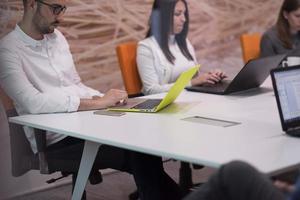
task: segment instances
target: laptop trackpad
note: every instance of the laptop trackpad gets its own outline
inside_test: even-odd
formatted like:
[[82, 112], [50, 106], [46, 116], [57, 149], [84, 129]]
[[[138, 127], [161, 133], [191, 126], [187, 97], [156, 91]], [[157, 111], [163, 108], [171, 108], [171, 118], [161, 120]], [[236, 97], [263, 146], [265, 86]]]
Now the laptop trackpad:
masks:
[[128, 109], [133, 107], [140, 103], [145, 101], [146, 100], [148, 99], [138, 98], [131, 98], [133, 99], [128, 99], [127, 103], [125, 104], [127, 105], [123, 105], [119, 106], [117, 105], [112, 108], [117, 108]]

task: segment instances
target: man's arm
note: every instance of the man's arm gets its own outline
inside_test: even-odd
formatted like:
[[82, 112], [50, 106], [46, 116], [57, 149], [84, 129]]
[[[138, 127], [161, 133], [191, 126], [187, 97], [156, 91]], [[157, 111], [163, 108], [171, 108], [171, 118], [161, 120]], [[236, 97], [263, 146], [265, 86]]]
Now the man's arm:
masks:
[[72, 112], [77, 111], [80, 104], [80, 98], [77, 96], [68, 95], [63, 91], [59, 88], [47, 92], [43, 92], [36, 88], [33, 84], [28, 78], [23, 68], [22, 63], [20, 59], [16, 53], [8, 48], [2, 47], [0, 49], [0, 82], [1, 86], [9, 97], [17, 104], [17, 106], [21, 107], [24, 112], [32, 114], [48, 113], [61, 112]]
[[[45, 113], [66, 112], [71, 112], [84, 110], [101, 109], [116, 105], [122, 100], [122, 102], [126, 102], [127, 98], [127, 94], [125, 91], [117, 90], [111, 90], [106, 93], [103, 97], [98, 96], [94, 96], [93, 99], [81, 99], [77, 96], [73, 96], [67, 95], [59, 88], [48, 93], [44, 93], [35, 88], [32, 84], [28, 79], [26, 75], [21, 66], [21, 63], [17, 57], [12, 53], [7, 54], [7, 51], [4, 57], [2, 53], [1, 59], [2, 58], [0, 65], [0, 81], [1, 85], [5, 91], [13, 100], [16, 103], [25, 110], [26, 113], [35, 114]], [[1, 55], [1, 49], [0, 50], [0, 55]]]

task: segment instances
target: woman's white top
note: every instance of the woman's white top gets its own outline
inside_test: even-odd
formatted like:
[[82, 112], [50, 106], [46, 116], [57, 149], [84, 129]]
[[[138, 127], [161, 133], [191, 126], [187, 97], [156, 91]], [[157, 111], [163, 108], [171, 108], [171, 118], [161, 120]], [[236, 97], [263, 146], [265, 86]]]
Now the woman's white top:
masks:
[[138, 43], [137, 56], [137, 63], [138, 69], [143, 85], [142, 92], [146, 95], [159, 93], [166, 92], [172, 87], [174, 83], [181, 73], [194, 66], [198, 63], [197, 62], [194, 49], [190, 42], [187, 40], [188, 49], [192, 56], [194, 60], [188, 60], [182, 53], [178, 46], [174, 36], [171, 36], [169, 40], [169, 48], [171, 52], [175, 58], [174, 64], [168, 61], [156, 40], [153, 36], [151, 36], [143, 40]]

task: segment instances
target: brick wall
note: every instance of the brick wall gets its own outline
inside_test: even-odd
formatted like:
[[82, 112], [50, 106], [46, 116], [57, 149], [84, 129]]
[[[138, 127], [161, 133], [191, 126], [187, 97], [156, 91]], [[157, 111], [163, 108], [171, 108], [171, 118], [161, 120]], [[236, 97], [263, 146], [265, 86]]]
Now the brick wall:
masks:
[[[153, 0], [70, 0], [66, 14], [63, 26], [59, 28], [62, 31], [69, 41], [76, 65], [81, 77], [86, 84], [104, 91], [111, 87], [122, 88], [123, 85], [115, 53], [115, 48], [116, 44], [126, 41], [135, 40], [139, 40], [143, 38], [148, 27], [148, 18]], [[189, 37], [196, 49], [199, 62], [203, 64], [203, 71], [216, 67], [223, 69], [231, 75], [242, 66], [239, 38], [241, 33], [250, 32], [263, 32], [275, 22], [282, 0], [187, 0], [189, 4], [191, 21]], [[16, 22], [21, 18], [22, 12], [22, 0], [1, 0], [0, 5], [0, 37], [4, 35], [13, 28]]]

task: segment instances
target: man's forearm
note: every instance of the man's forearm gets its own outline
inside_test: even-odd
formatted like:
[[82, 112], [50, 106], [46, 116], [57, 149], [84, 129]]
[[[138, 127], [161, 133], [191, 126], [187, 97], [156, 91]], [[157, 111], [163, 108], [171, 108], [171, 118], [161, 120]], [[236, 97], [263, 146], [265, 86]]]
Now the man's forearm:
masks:
[[108, 104], [103, 100], [99, 97], [99, 100], [98, 98], [96, 99], [80, 99], [80, 104], [78, 110], [78, 111], [91, 110], [107, 108], [108, 106]]

